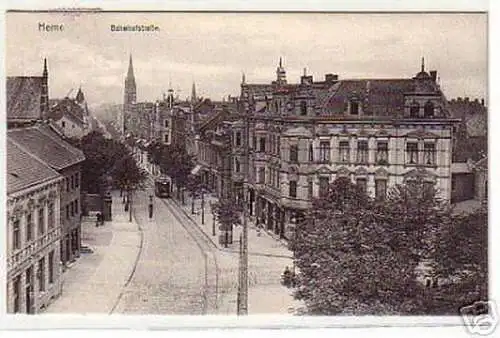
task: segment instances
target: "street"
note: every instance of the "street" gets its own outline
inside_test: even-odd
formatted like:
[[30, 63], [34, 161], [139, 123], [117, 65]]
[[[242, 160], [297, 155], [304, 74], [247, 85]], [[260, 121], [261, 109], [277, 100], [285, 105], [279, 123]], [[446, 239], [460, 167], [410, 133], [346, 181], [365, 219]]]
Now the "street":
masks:
[[[154, 198], [154, 214], [151, 220], [148, 216], [149, 197], [153, 194], [152, 185], [145, 190], [135, 192], [133, 199], [133, 222], [128, 222], [128, 215], [117, 192], [113, 192], [113, 222], [108, 222], [102, 227], [97, 228], [90, 222], [83, 226], [84, 242], [93, 248], [93, 253], [82, 255], [78, 262], [65, 273], [64, 293], [45, 311], [49, 313], [65, 313], [74, 312], [77, 303], [79, 313], [156, 314], [197, 315], [208, 314], [235, 314], [238, 283], [238, 247], [237, 234], [231, 248], [223, 250], [216, 245], [201, 225], [189, 218], [178, 202], [170, 199]], [[280, 275], [284, 267], [291, 264], [291, 259], [284, 255], [275, 255], [278, 246], [273, 238], [260, 237], [260, 243], [251, 242], [249, 261], [249, 313], [289, 313], [294, 311], [294, 301], [290, 290], [280, 285]], [[119, 250], [108, 246], [120, 240], [116, 229], [128, 229], [127, 243], [120, 244]], [[250, 234], [250, 239], [256, 236], [254, 229]]]

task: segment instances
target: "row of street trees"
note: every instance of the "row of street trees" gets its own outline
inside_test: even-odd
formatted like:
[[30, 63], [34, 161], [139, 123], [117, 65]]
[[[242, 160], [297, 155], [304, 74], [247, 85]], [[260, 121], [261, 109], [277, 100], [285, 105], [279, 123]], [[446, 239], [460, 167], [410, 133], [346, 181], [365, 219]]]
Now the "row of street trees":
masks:
[[[480, 210], [469, 216], [454, 215], [452, 208], [436, 196], [436, 191], [420, 179], [396, 187], [389, 192], [387, 199], [381, 201], [373, 200], [347, 178], [338, 178], [329, 188], [328, 196], [313, 201], [313, 207], [297, 225], [295, 239], [289, 244], [295, 253], [295, 263], [298, 268], [296, 298], [304, 300], [310, 314], [332, 315], [346, 313], [357, 315], [409, 314], [413, 315], [434, 314], [458, 314], [459, 307], [470, 304], [474, 301], [487, 299], [487, 210]], [[432, 268], [435, 287], [428, 287], [417, 280], [417, 268], [427, 261]]]
[[116, 140], [105, 138], [101, 132], [94, 131], [79, 139], [69, 139], [70, 143], [82, 150], [86, 158], [81, 168], [82, 174], [81, 187], [83, 191], [94, 194], [104, 193], [104, 189], [110, 184], [115, 188], [128, 191], [141, 188], [148, 174], [137, 165], [131, 153], [124, 144]]

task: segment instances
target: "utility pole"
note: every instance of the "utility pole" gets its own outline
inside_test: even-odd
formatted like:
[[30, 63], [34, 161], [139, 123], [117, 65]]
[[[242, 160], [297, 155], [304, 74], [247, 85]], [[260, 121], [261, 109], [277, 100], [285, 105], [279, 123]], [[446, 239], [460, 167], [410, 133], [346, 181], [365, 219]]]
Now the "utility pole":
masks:
[[241, 242], [240, 278], [239, 283], [239, 290], [240, 294], [238, 300], [239, 300], [238, 307], [238, 315], [248, 315], [248, 204], [247, 187], [248, 183], [249, 169], [249, 122], [248, 109], [245, 105], [244, 110], [244, 125], [245, 129], [244, 160], [243, 196], [243, 228]]
[[202, 186], [201, 195], [201, 221], [202, 225], [206, 224], [204, 222], [204, 206], [205, 202], [204, 197], [204, 189]]
[[130, 189], [128, 195], [129, 193], [129, 222], [132, 222], [132, 190], [129, 188]]

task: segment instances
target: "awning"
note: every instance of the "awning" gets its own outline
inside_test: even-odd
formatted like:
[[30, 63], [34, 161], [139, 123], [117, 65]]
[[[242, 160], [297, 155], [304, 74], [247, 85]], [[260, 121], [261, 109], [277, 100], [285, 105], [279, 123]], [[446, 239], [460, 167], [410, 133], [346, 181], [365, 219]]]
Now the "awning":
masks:
[[191, 174], [192, 175], [197, 175], [198, 173], [201, 169], [201, 165], [197, 165], [192, 169]]

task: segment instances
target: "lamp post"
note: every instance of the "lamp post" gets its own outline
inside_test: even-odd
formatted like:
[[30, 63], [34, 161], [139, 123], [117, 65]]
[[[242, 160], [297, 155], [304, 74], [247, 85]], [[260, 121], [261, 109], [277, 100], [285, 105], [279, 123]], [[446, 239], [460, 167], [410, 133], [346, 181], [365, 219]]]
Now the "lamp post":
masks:
[[214, 204], [212, 203], [210, 204], [213, 217], [212, 230], [212, 236], [216, 236], [216, 229], [215, 224], [216, 226], [216, 216], [214, 210]]
[[201, 192], [201, 221], [202, 225], [206, 224], [204, 222], [204, 206], [205, 202], [204, 197], [204, 187], [202, 187]]

